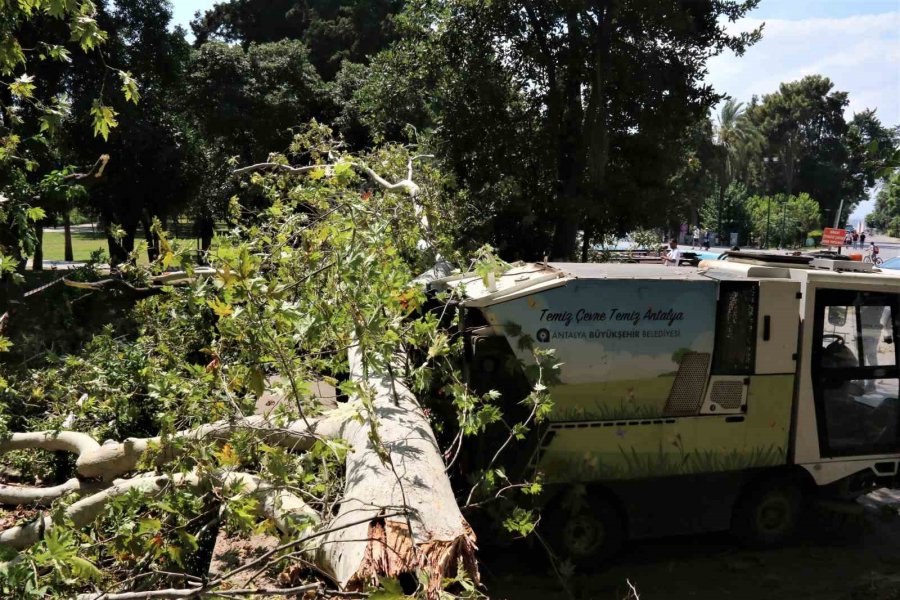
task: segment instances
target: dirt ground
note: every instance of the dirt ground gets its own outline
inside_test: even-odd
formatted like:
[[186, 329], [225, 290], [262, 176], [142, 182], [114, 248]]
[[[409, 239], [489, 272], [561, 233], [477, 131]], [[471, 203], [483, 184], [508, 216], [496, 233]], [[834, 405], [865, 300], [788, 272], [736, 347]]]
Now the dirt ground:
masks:
[[558, 577], [552, 576], [545, 558], [536, 556], [538, 549], [512, 548], [505, 552], [484, 557], [484, 579], [493, 600], [623, 600], [629, 597], [628, 581], [634, 586], [641, 600], [760, 600], [764, 599], [869, 600], [900, 600], [900, 519], [895, 511], [868, 510], [862, 515], [811, 514], [796, 542], [786, 547], [761, 551], [743, 549], [726, 533], [638, 541], [630, 543], [624, 554], [613, 564], [595, 574], [575, 574], [564, 578], [568, 593]]

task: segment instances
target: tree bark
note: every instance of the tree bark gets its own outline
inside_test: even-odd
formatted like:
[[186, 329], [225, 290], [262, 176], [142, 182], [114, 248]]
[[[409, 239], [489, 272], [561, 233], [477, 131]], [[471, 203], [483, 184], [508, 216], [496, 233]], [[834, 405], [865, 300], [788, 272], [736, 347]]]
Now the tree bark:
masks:
[[213, 218], [207, 215], [203, 215], [198, 218], [196, 225], [200, 240], [200, 249], [202, 252], [206, 252], [210, 249], [213, 237], [214, 237], [214, 223]]
[[32, 271], [43, 271], [43, 266], [44, 255], [43, 250], [43, 240], [44, 226], [40, 223], [35, 223], [35, 229], [36, 243], [33, 256], [32, 267]]
[[[351, 449], [347, 456], [344, 499], [335, 518], [328, 526], [331, 530], [314, 553], [315, 561], [342, 589], [361, 590], [382, 576], [397, 577], [424, 569], [429, 578], [428, 597], [436, 598], [443, 578], [454, 575], [459, 562], [476, 583], [479, 577], [475, 554], [475, 535], [461, 513], [445, 470], [446, 466], [428, 420], [412, 393], [403, 383], [390, 375], [364, 373], [361, 351], [354, 347], [350, 352], [351, 378], [371, 388], [374, 413], [371, 417], [376, 425], [381, 449], [373, 442], [369, 425], [356, 419], [346, 421], [338, 436], [346, 440]], [[347, 524], [368, 519], [351, 527]]]
[[64, 240], [64, 260], [70, 262], [74, 261], [74, 257], [72, 241], [71, 226], [71, 212], [68, 207], [63, 210]]
[[142, 225], [144, 232], [145, 239], [147, 243], [147, 249], [148, 261], [151, 263], [157, 259], [159, 255], [159, 244], [157, 235], [152, 232], [152, 220], [150, 215], [145, 210], [142, 214]]
[[110, 261], [112, 266], [120, 264], [129, 260], [130, 255], [134, 248], [134, 242], [136, 230], [136, 223], [124, 228], [124, 234], [122, 238], [118, 240], [107, 232], [107, 239], [110, 257]]
[[561, 83], [563, 99], [558, 132], [556, 155], [558, 209], [551, 253], [551, 257], [558, 260], [574, 260], [577, 252], [577, 233], [584, 216], [582, 190], [582, 179], [585, 174], [584, 112], [582, 94], [584, 79], [583, 64], [584, 58], [584, 42], [582, 29], [576, 9], [570, 8], [565, 15], [569, 42], [565, 59], [566, 63]]

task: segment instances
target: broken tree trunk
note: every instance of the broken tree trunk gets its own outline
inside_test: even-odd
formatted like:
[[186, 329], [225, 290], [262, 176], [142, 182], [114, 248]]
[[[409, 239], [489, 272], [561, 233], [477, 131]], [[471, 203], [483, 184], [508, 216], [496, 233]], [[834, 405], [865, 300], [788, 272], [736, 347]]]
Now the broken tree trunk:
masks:
[[346, 440], [351, 449], [347, 455], [345, 491], [338, 515], [329, 524], [330, 531], [314, 553], [315, 562], [327, 572], [342, 589], [360, 589], [382, 576], [397, 577], [423, 570], [429, 581], [428, 596], [436, 595], [442, 579], [455, 573], [459, 563], [477, 583], [478, 571], [475, 556], [475, 535], [461, 513], [445, 470], [445, 463], [426, 415], [410, 390], [400, 381], [390, 375], [364, 374], [362, 357], [358, 347], [349, 351], [351, 378], [371, 389], [374, 414], [369, 416], [377, 427], [377, 443], [368, 421], [348, 420], [341, 429], [339, 437]]

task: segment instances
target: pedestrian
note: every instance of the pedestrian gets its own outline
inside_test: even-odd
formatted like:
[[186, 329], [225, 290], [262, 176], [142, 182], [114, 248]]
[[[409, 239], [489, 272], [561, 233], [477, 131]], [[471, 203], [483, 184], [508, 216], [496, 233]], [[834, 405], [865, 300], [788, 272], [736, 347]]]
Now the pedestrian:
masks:
[[860, 248], [864, 248], [865, 246], [866, 237], [867, 237], [865, 232], [860, 233]]
[[[894, 351], [890, 350], [885, 357], [886, 362], [879, 364], [879, 344], [882, 340], [888, 344], [893, 344], [893, 326], [890, 306], [872, 305], [874, 306], [859, 306], [864, 358], [864, 367], [873, 367], [893, 364]], [[875, 379], [864, 379], [863, 384], [865, 391], [876, 391]]]
[[859, 234], [855, 229], [852, 233], [852, 244], [854, 248], [859, 246], [858, 245], [859, 237]]
[[676, 239], [672, 238], [669, 242], [669, 248], [667, 253], [663, 260], [663, 264], [666, 266], [678, 266], [681, 258], [681, 253]]
[[844, 242], [844, 246], [849, 247], [851, 246], [852, 242], [852, 236], [849, 232], [845, 234]]
[[693, 229], [692, 244], [692, 249], [693, 249], [700, 245], [700, 231], [699, 227], [695, 225]]

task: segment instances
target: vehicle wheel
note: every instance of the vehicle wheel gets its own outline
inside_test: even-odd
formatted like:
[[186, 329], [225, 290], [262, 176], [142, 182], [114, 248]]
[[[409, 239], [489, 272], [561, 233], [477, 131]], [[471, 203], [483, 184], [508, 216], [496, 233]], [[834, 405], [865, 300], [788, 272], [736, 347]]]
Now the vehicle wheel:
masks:
[[874, 264], [876, 265], [880, 265], [883, 263], [883, 259], [881, 257], [878, 257], [874, 258]]
[[562, 560], [569, 560], [578, 567], [585, 570], [596, 569], [615, 556], [621, 550], [625, 540], [624, 517], [610, 500], [601, 496], [589, 497], [582, 496], [578, 497], [570, 497], [556, 503], [543, 529], [554, 553]]
[[741, 541], [754, 546], [774, 546], [790, 540], [796, 532], [802, 505], [802, 492], [797, 482], [783, 477], [764, 481], [744, 491], [736, 504], [732, 517], [732, 531]]
[[862, 262], [867, 263], [871, 264], [873, 262], [871, 257], [869, 255], [865, 255]]

